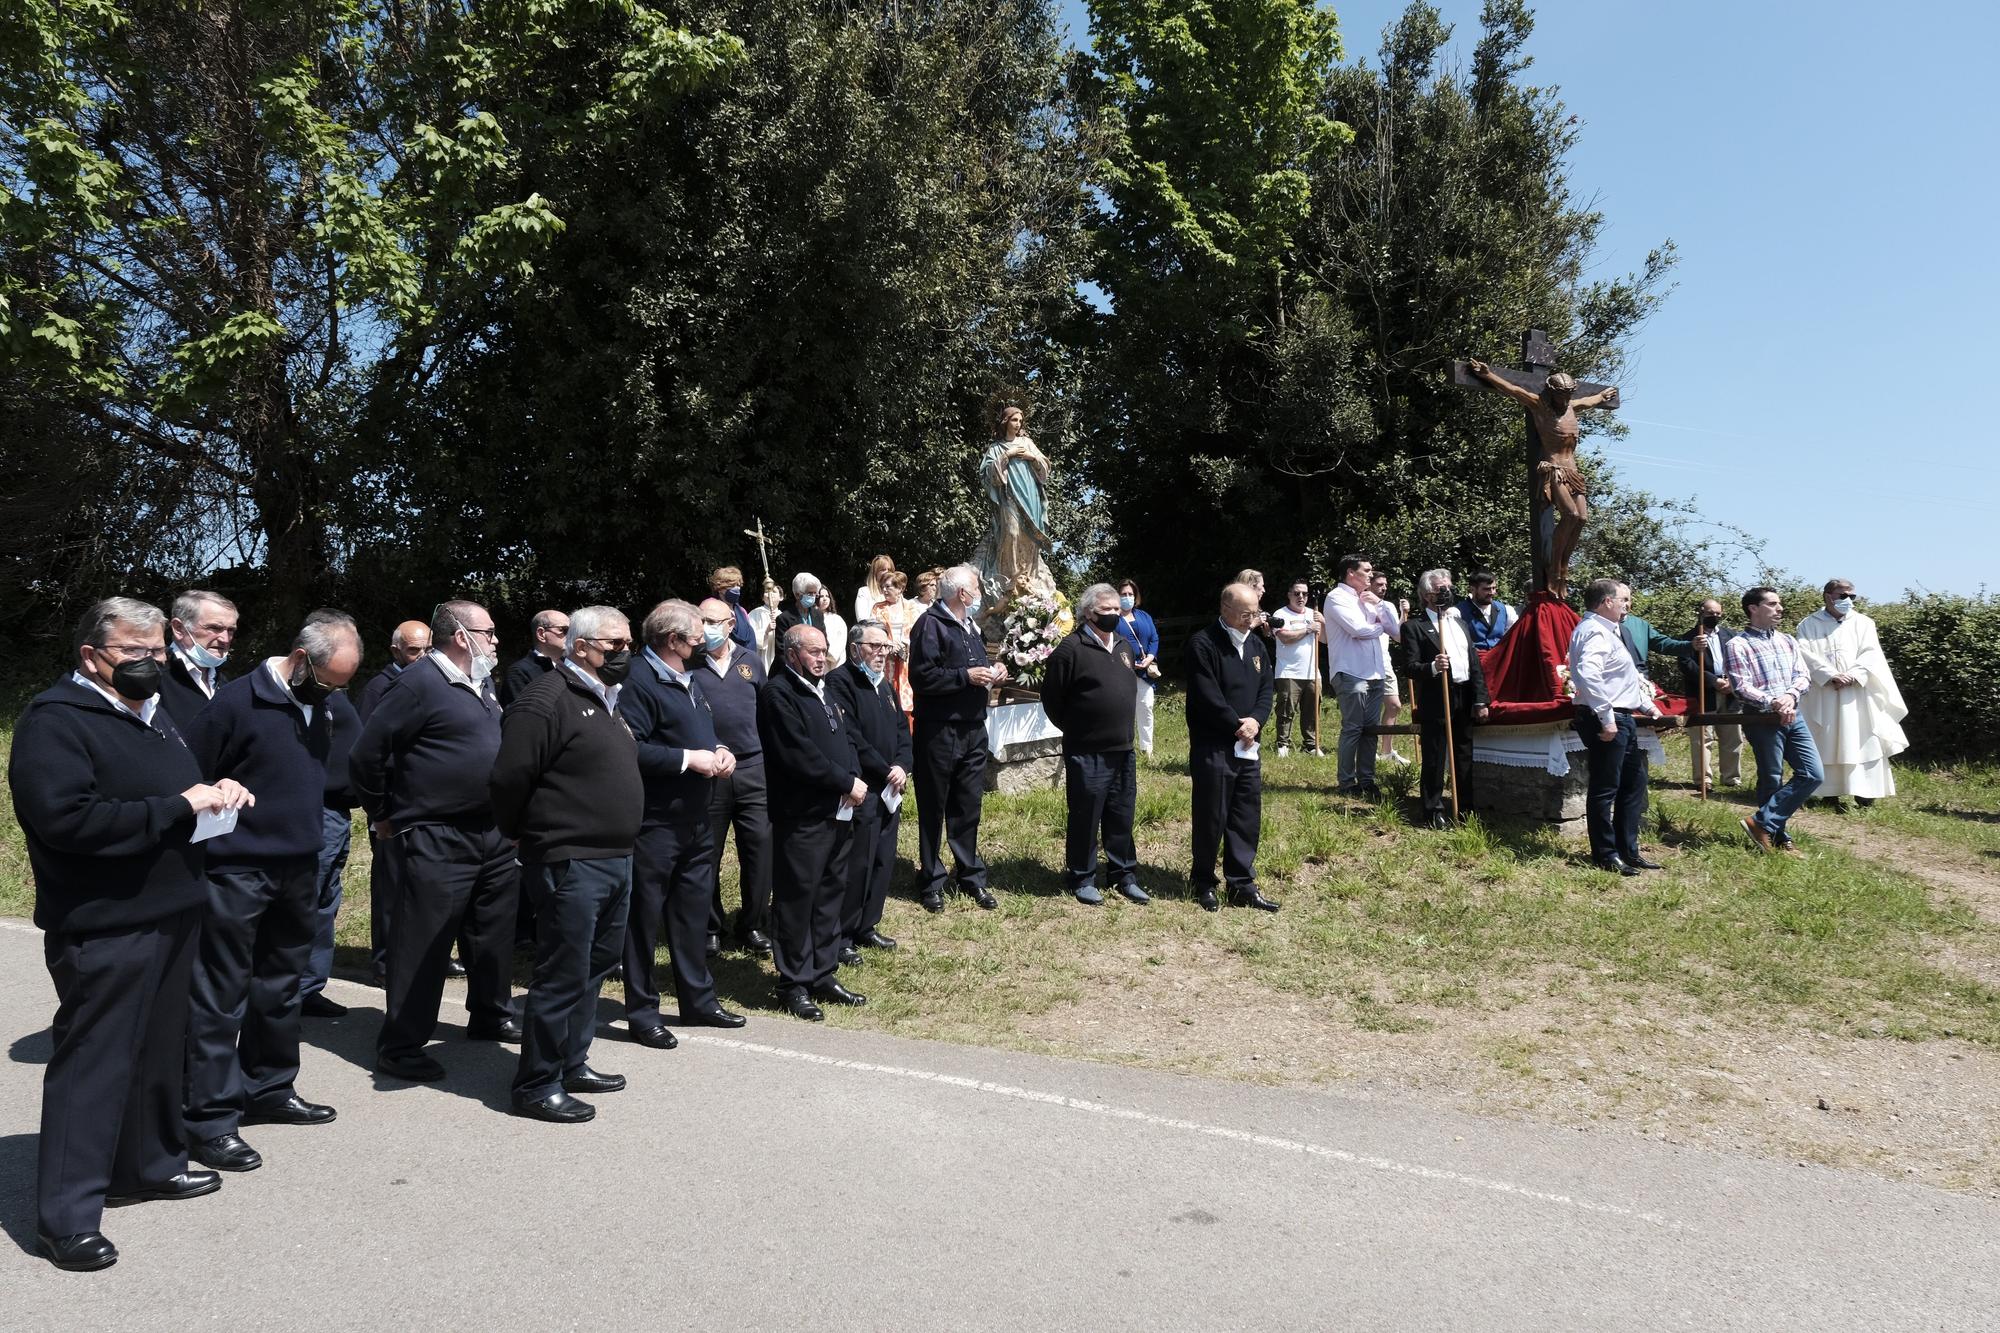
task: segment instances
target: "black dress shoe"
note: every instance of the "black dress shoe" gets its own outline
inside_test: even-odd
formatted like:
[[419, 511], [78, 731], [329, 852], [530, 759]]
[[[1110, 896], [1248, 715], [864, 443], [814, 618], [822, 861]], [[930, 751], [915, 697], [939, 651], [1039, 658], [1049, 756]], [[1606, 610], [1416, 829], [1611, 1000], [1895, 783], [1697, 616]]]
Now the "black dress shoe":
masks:
[[507, 1043], [519, 1043], [524, 1035], [519, 1019], [509, 1017], [498, 1022], [478, 1021], [468, 1023], [466, 1035], [469, 1040], [492, 1041]]
[[100, 1270], [117, 1262], [118, 1250], [101, 1232], [92, 1231], [57, 1237], [38, 1231], [35, 1244], [35, 1252], [61, 1270], [79, 1272]]
[[624, 967], [622, 963], [614, 965], [606, 979], [607, 984], [622, 984], [625, 980], [625, 972]]
[[594, 1106], [576, 1099], [563, 1092], [557, 1092], [538, 1100], [513, 1100], [512, 1110], [515, 1115], [551, 1123], [568, 1124], [588, 1121], [596, 1115]]
[[984, 886], [972, 886], [964, 891], [980, 908], [986, 910], [995, 910], [998, 905], [997, 899], [991, 891]]
[[322, 992], [317, 991], [303, 997], [301, 1004], [301, 1013], [303, 1017], [332, 1019], [346, 1016], [350, 1012], [348, 1007], [330, 999]]
[[438, 1061], [427, 1055], [419, 1053], [405, 1056], [378, 1055], [375, 1067], [377, 1073], [408, 1082], [433, 1082], [443, 1079], [446, 1071]]
[[222, 1171], [243, 1172], [256, 1169], [264, 1163], [262, 1157], [238, 1135], [232, 1133], [205, 1139], [190, 1146], [190, 1156], [205, 1166]]
[[823, 1012], [804, 991], [794, 991], [787, 993], [782, 993], [778, 996], [780, 1005], [795, 1017], [808, 1021], [817, 1022], [823, 1021]]
[[861, 1006], [867, 1003], [866, 996], [849, 990], [836, 980], [828, 980], [815, 987], [813, 991], [813, 997], [822, 1002], [850, 1006]]
[[1198, 905], [1204, 910], [1210, 912], [1218, 912], [1220, 905], [1215, 890], [1211, 887], [1203, 887], [1196, 890], [1195, 898]]
[[736, 938], [737, 947], [742, 950], [760, 956], [770, 956], [772, 952], [772, 942], [769, 936], [759, 930], [754, 929], [738, 934]]
[[1360, 785], [1355, 792], [1361, 798], [1373, 801], [1382, 799], [1383, 793], [1380, 787], [1373, 782]]
[[570, 1093], [611, 1093], [621, 1091], [626, 1087], [626, 1079], [623, 1075], [602, 1073], [585, 1064], [578, 1072], [563, 1079], [563, 1091]]
[[1628, 859], [1626, 863], [1641, 870], [1659, 870], [1664, 867], [1660, 863], [1641, 857]]
[[641, 1023], [632, 1025], [630, 1029], [631, 1039], [640, 1045], [659, 1050], [672, 1050], [678, 1046], [678, 1038], [662, 1023]]
[[709, 932], [706, 937], [705, 948], [705, 956], [709, 959], [713, 959], [719, 956], [722, 950], [719, 933]]
[[110, 1209], [151, 1201], [170, 1201], [194, 1198], [219, 1191], [222, 1177], [214, 1171], [193, 1169], [185, 1171], [157, 1184], [141, 1186], [132, 1190], [107, 1194], [104, 1205]]
[[1265, 897], [1257, 887], [1253, 886], [1247, 889], [1232, 889], [1229, 894], [1230, 905], [1276, 913], [1281, 905], [1275, 900]]
[[682, 1014], [683, 1024], [733, 1029], [745, 1027], [747, 1019], [742, 1015], [718, 1006], [708, 1009]]
[[466, 969], [464, 965], [455, 955], [448, 959], [447, 970], [447, 975], [454, 978], [466, 976]]
[[1628, 877], [1636, 876], [1640, 873], [1637, 867], [1626, 863], [1622, 859], [1615, 857], [1596, 859], [1593, 863], [1596, 868], [1607, 873], [1613, 873]]
[[295, 1093], [281, 1101], [256, 1104], [246, 1109], [240, 1121], [246, 1125], [269, 1124], [307, 1125], [328, 1123], [336, 1118], [335, 1108], [306, 1101]]
[[1426, 817], [1426, 824], [1432, 829], [1440, 831], [1448, 831], [1451, 826], [1448, 816], [1441, 811], [1432, 811]]
[[941, 894], [934, 892], [927, 892], [920, 895], [919, 901], [922, 908], [928, 913], [935, 914], [940, 913], [945, 909]]
[[863, 960], [863, 956], [858, 948], [851, 944], [842, 945], [837, 956], [838, 964], [842, 966], [852, 966], [860, 964]]
[[897, 946], [896, 940], [883, 934], [877, 929], [870, 929], [859, 936], [856, 942], [860, 947], [882, 950], [894, 950]]

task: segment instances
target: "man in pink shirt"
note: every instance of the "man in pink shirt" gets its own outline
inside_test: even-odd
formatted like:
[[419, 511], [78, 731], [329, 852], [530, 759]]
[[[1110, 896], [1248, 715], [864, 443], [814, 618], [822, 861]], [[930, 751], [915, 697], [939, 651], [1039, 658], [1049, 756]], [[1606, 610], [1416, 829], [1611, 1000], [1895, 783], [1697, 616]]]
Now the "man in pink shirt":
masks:
[[1363, 738], [1363, 729], [1378, 725], [1385, 688], [1383, 640], [1400, 641], [1400, 621], [1395, 607], [1371, 592], [1372, 562], [1356, 554], [1341, 558], [1340, 582], [1330, 591], [1323, 607], [1328, 656], [1328, 676], [1334, 687], [1341, 716], [1341, 729], [1338, 744], [1338, 790], [1374, 799], [1381, 795], [1375, 780], [1377, 750], [1373, 738]]

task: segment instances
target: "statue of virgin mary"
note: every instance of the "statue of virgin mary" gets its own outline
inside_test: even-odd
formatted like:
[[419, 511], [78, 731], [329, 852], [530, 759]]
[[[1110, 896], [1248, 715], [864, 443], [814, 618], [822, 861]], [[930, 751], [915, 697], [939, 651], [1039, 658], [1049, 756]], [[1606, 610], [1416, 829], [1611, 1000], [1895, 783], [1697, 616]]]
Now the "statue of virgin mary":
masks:
[[1050, 545], [1045, 498], [1050, 465], [1031, 438], [1023, 432], [1023, 412], [1018, 406], [1003, 407], [999, 422], [999, 438], [988, 445], [982, 456], [980, 474], [991, 508], [988, 530], [973, 561], [983, 580], [985, 606], [1001, 613], [1023, 591], [1053, 597], [1057, 587], [1045, 558]]

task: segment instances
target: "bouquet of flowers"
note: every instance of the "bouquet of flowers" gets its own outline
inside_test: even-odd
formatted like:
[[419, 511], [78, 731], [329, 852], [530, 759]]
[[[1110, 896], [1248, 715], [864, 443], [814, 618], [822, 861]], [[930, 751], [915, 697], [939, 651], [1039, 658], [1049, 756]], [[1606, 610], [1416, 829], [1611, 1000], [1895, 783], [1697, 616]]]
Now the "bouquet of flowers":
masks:
[[1031, 592], [1023, 592], [1011, 603], [1004, 622], [1000, 656], [1014, 682], [1028, 687], [1038, 683], [1057, 644], [1076, 628], [1070, 601], [1060, 590], [1047, 597]]

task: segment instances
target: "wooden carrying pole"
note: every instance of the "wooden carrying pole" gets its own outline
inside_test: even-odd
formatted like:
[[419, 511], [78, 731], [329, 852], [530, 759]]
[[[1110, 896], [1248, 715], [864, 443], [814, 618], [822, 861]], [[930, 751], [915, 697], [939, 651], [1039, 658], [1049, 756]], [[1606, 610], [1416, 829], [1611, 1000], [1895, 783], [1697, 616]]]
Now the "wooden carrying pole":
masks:
[[[1706, 748], [1706, 727], [1699, 724], [1694, 727], [1693, 746], [1694, 761], [1697, 769], [1699, 799], [1708, 800], [1708, 780]], [[1705, 694], [1706, 656], [1705, 649], [1696, 664], [1697, 698], [1697, 717], [1707, 712]]]
[[[1459, 787], [1456, 770], [1456, 756], [1452, 717], [1452, 674], [1448, 664], [1446, 668], [1440, 675], [1440, 680], [1447, 751], [1445, 758], [1449, 782], [1454, 823], [1461, 820]], [[1442, 621], [1439, 626], [1442, 640]]]

